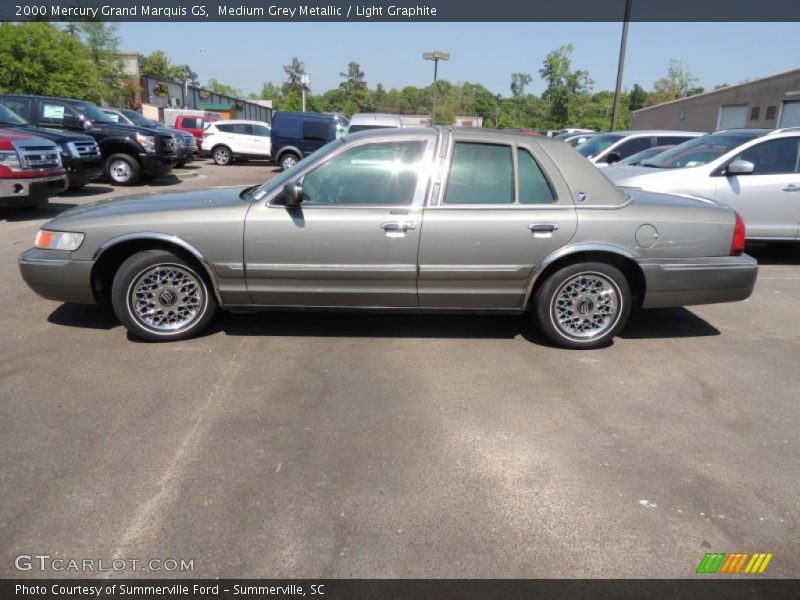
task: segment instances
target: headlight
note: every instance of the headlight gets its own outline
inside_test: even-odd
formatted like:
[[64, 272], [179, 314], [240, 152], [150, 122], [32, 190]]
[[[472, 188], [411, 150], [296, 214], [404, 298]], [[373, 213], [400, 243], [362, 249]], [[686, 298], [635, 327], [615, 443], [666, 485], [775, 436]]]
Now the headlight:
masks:
[[137, 142], [143, 146], [147, 152], [155, 152], [155, 136], [147, 136], [137, 132], [136, 137]]
[[13, 171], [22, 171], [22, 166], [19, 157], [16, 151], [12, 150], [8, 151], [4, 150], [0, 152], [0, 166], [4, 166], [8, 168]]
[[35, 247], [41, 249], [55, 250], [74, 251], [78, 249], [86, 236], [82, 233], [66, 232], [60, 232], [44, 230], [38, 230], [35, 241]]

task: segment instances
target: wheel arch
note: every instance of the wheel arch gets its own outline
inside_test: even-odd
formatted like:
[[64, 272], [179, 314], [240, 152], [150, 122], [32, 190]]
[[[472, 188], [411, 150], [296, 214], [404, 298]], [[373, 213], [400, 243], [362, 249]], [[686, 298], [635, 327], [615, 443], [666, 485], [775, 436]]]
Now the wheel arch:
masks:
[[176, 236], [157, 232], [141, 232], [121, 235], [111, 239], [100, 246], [93, 256], [94, 264], [90, 275], [93, 295], [98, 303], [102, 303], [110, 297], [111, 286], [114, 276], [122, 263], [132, 255], [145, 250], [164, 250], [172, 252], [184, 259], [196, 269], [199, 275], [205, 278], [208, 285], [212, 288], [218, 304], [222, 304], [218, 283], [214, 270], [202, 253], [189, 243]]
[[620, 247], [603, 244], [583, 244], [561, 249], [548, 256], [535, 267], [526, 287], [523, 299], [523, 308], [529, 308], [537, 291], [552, 273], [563, 267], [580, 262], [601, 262], [617, 267], [627, 279], [634, 301], [634, 306], [641, 306], [646, 290], [646, 281], [644, 273], [632, 253]]
[[104, 162], [113, 154], [124, 154], [128, 155], [138, 163], [140, 163], [140, 152], [139, 148], [126, 138], [109, 138], [98, 144], [101, 150]]
[[279, 149], [274, 159], [278, 162], [282, 159], [285, 154], [289, 153], [294, 155], [298, 157], [298, 160], [302, 159], [303, 153], [297, 148], [293, 146], [284, 146]]

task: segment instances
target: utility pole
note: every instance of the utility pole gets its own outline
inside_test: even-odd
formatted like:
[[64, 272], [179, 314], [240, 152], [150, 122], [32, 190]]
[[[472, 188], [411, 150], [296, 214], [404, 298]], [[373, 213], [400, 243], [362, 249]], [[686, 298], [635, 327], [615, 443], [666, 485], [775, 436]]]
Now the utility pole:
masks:
[[306, 112], [306, 90], [310, 83], [310, 76], [306, 73], [301, 74], [302, 96], [302, 112]]
[[619, 57], [617, 77], [612, 116], [611, 131], [616, 131], [619, 114], [619, 106], [623, 73], [627, 42], [627, 36], [632, 0], [626, 0], [622, 34]]
[[423, 59], [434, 61], [434, 77], [432, 111], [431, 126], [435, 123], [436, 90], [436, 86], [438, 71], [438, 60], [446, 61], [450, 59], [450, 54], [445, 52], [437, 51], [423, 52]]

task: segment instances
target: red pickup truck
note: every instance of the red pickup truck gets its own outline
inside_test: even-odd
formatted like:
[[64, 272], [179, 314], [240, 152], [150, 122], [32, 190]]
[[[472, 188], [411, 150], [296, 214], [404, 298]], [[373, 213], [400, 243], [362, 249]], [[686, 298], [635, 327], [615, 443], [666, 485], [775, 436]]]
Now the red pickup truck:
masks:
[[68, 180], [61, 161], [59, 150], [54, 142], [34, 136], [16, 132], [2, 131], [0, 135], [0, 207], [35, 207], [46, 203], [49, 196], [59, 194], [67, 188]]
[[174, 128], [184, 130], [190, 132], [195, 138], [198, 154], [203, 154], [201, 146], [202, 142], [202, 135], [205, 128], [208, 124], [220, 120], [217, 118], [209, 115], [203, 116], [181, 115], [176, 117]]

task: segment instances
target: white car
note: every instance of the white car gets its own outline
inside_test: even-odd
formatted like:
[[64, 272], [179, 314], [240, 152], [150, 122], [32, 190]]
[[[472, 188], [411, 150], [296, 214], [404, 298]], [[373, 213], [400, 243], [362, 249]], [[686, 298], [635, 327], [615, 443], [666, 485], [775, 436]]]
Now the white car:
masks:
[[800, 240], [800, 130], [792, 128], [784, 130], [745, 129], [721, 131], [688, 141], [642, 162], [637, 166], [614, 166], [603, 170], [604, 174], [619, 186], [675, 194], [685, 194], [718, 201], [736, 210], [745, 221], [747, 240], [791, 242]]
[[258, 121], [240, 120], [223, 120], [210, 123], [207, 128], [203, 131], [201, 147], [203, 151], [209, 153], [216, 164], [221, 165], [231, 164], [235, 159], [253, 159], [268, 160], [271, 156], [271, 128], [267, 123]]
[[602, 168], [626, 158], [636, 153], [654, 146], [675, 145], [706, 134], [702, 132], [670, 131], [666, 130], [640, 130], [638, 131], [621, 131], [606, 133], [592, 137], [583, 143], [576, 146], [576, 150], [598, 167]]

